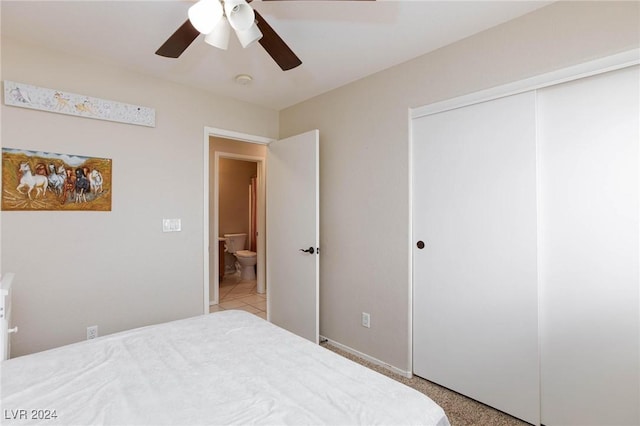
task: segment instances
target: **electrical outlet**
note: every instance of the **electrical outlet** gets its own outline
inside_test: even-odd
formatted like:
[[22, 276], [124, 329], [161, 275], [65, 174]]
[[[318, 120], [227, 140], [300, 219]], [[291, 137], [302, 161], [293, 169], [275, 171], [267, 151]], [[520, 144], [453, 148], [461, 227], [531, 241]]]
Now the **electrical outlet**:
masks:
[[370, 314], [365, 312], [363, 312], [362, 315], [362, 326], [367, 327], [365, 328], [370, 328]]
[[98, 325], [94, 326], [87, 327], [87, 340], [94, 339], [98, 337]]

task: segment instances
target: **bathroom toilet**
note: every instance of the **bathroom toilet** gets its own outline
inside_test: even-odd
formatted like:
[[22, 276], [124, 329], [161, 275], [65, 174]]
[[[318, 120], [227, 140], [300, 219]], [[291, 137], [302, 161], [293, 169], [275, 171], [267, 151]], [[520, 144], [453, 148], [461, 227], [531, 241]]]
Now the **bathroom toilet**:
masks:
[[225, 247], [226, 251], [234, 255], [240, 267], [241, 279], [243, 281], [256, 280], [255, 267], [257, 260], [256, 252], [245, 250], [245, 246], [247, 234], [243, 233], [238, 233], [236, 234], [224, 234], [224, 238], [226, 239]]
[[243, 281], [256, 280], [255, 267], [257, 261], [257, 257], [256, 252], [251, 251], [247, 250], [240, 250], [235, 253], [237, 260], [240, 265], [241, 271], [241, 280]]

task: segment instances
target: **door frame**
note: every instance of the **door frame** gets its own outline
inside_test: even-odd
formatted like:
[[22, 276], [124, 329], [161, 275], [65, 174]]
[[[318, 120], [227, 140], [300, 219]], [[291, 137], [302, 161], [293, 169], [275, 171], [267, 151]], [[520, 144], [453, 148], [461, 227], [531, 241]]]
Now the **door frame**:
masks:
[[[215, 260], [218, 256], [218, 246], [217, 241], [211, 248], [209, 235], [210, 229], [209, 222], [210, 210], [210, 137], [218, 137], [243, 142], [267, 145], [276, 139], [206, 126], [203, 133], [203, 306], [203, 314], [208, 314], [210, 309], [210, 293], [209, 289], [210, 283], [209, 275], [211, 270], [210, 259], [212, 254]], [[234, 154], [226, 153], [225, 158], [235, 158], [245, 160], [250, 157], [250, 161], [258, 161], [258, 174], [260, 181], [258, 210], [265, 211], [265, 195], [264, 190], [266, 162], [266, 158], [244, 156], [240, 154]], [[218, 234], [218, 167], [215, 167], [216, 173], [214, 191], [214, 235]], [[266, 260], [265, 249], [258, 251], [259, 255], [258, 262], [258, 274], [266, 286]], [[257, 243], [258, 247], [267, 247], [264, 220], [259, 221]], [[218, 263], [214, 262], [213, 266], [214, 278], [216, 282], [214, 289], [214, 304], [219, 303]], [[215, 158], [216, 164], [219, 157], [217, 154]]]

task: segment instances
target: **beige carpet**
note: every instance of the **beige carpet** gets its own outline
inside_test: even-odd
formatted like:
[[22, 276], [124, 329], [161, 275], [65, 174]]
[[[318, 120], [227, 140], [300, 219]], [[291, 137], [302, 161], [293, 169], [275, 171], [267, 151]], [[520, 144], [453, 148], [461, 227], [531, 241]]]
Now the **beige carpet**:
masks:
[[445, 388], [423, 379], [415, 376], [409, 379], [374, 364], [324, 342], [322, 346], [352, 360], [368, 367], [380, 373], [392, 378], [425, 394], [443, 408], [452, 426], [524, 426], [528, 424], [497, 410]]

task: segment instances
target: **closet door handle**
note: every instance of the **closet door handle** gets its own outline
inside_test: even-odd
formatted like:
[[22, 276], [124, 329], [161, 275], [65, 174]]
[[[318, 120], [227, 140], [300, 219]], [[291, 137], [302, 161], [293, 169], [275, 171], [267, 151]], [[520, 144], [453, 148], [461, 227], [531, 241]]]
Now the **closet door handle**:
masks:
[[308, 249], [300, 249], [300, 251], [312, 254], [314, 254], [315, 251], [313, 247], [309, 247]]
[[416, 243], [418, 249], [423, 249], [425, 247], [425, 243], [421, 240], [417, 242], [417, 245]]

